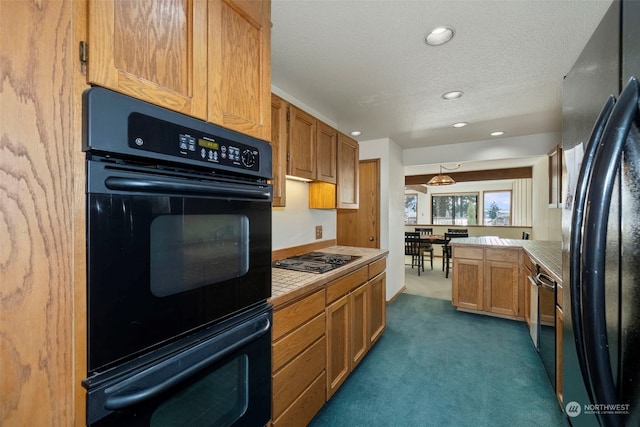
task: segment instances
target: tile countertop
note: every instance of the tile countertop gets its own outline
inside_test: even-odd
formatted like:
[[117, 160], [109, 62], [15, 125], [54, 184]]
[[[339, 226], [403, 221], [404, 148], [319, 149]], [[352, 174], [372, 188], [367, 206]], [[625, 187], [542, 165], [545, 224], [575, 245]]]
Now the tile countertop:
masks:
[[552, 275], [556, 281], [562, 283], [562, 242], [558, 241], [542, 241], [514, 239], [505, 239], [493, 236], [477, 236], [479, 237], [456, 238], [451, 241], [451, 245], [471, 245], [495, 247], [522, 247], [530, 257]]
[[322, 274], [311, 273], [295, 271], [272, 267], [272, 296], [270, 300], [275, 308], [313, 292], [319, 289], [328, 283], [338, 278], [387, 255], [388, 250], [343, 246], [332, 246], [316, 251], [322, 252], [356, 256], [362, 257], [343, 266]]

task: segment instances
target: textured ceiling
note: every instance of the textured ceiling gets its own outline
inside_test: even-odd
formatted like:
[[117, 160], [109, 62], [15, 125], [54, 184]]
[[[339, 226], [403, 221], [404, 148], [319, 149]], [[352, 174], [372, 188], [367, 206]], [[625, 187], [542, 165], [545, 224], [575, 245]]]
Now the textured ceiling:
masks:
[[[389, 137], [403, 148], [414, 148], [492, 139], [490, 132], [497, 130], [506, 131], [502, 138], [561, 131], [561, 88], [563, 76], [567, 73], [610, 4], [611, 0], [517, 0], [433, 1], [377, 0], [272, 0], [272, 84], [332, 120], [340, 131], [362, 130], [359, 141]], [[427, 31], [442, 24], [455, 28], [455, 37], [447, 44], [436, 47], [425, 46], [423, 39]], [[441, 99], [441, 94], [453, 90], [463, 90], [465, 95], [461, 99], [448, 101]], [[452, 123], [466, 121], [469, 126], [459, 129], [451, 128]]]

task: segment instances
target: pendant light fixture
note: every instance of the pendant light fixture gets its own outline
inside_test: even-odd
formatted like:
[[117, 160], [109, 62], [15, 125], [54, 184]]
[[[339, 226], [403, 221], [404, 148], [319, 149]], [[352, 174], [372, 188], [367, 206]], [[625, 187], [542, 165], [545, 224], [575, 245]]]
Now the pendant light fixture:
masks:
[[448, 170], [455, 170], [459, 168], [461, 164], [458, 164], [455, 168], [451, 168], [451, 169], [444, 167], [440, 164], [440, 173], [432, 178], [427, 182], [427, 185], [432, 186], [438, 186], [451, 185], [456, 183], [456, 181], [448, 175], [444, 174], [443, 176], [442, 171], [443, 169]]

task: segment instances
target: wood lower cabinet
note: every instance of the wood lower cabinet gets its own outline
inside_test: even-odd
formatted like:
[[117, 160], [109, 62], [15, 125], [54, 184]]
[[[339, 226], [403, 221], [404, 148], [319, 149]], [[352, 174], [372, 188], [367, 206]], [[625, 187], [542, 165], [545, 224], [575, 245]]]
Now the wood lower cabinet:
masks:
[[480, 248], [453, 247], [452, 292], [452, 304], [457, 307], [466, 309], [482, 311], [484, 306], [484, 250]]
[[327, 364], [326, 368], [327, 376], [327, 400], [331, 397], [347, 377], [350, 371], [350, 311], [349, 294], [344, 296], [326, 307], [327, 326], [326, 330], [327, 342]]
[[340, 386], [383, 333], [386, 323], [386, 258], [382, 258], [327, 284], [323, 289], [274, 311], [272, 334], [272, 426], [306, 426], [324, 404]]
[[252, 1], [242, 0], [189, 0], [137, 1], [89, 0], [88, 5], [88, 50], [87, 83], [102, 86], [151, 103], [195, 117], [265, 140], [270, 140], [270, 103], [271, 79], [270, 62], [271, 0]]
[[518, 248], [513, 249], [460, 246], [453, 246], [452, 302], [454, 306], [465, 309], [479, 311], [512, 318], [523, 318], [524, 314], [523, 308], [524, 302], [523, 285], [521, 281], [520, 268], [522, 250]]
[[326, 377], [325, 373], [327, 349], [325, 337], [325, 293], [324, 289], [284, 307], [276, 309], [273, 316], [272, 344], [272, 418], [274, 426], [305, 426], [313, 417], [325, 402], [326, 391]]
[[327, 326], [326, 334], [327, 342], [327, 401], [334, 394], [350, 373], [360, 362], [385, 329], [386, 321], [386, 275], [383, 271], [386, 267], [386, 258], [377, 261], [327, 285], [327, 306], [326, 310]]

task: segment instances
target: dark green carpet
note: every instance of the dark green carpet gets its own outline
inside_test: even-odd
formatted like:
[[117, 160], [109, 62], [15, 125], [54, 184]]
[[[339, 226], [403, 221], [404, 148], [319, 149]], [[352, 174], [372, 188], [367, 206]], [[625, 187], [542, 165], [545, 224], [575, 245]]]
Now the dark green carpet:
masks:
[[535, 426], [550, 427], [563, 425], [562, 416], [552, 388], [538, 356], [532, 347], [525, 323], [472, 314], [457, 312], [448, 301], [406, 294], [401, 294], [387, 309], [387, 329], [378, 342], [332, 398], [313, 419], [309, 426], [371, 426], [506, 426]]

